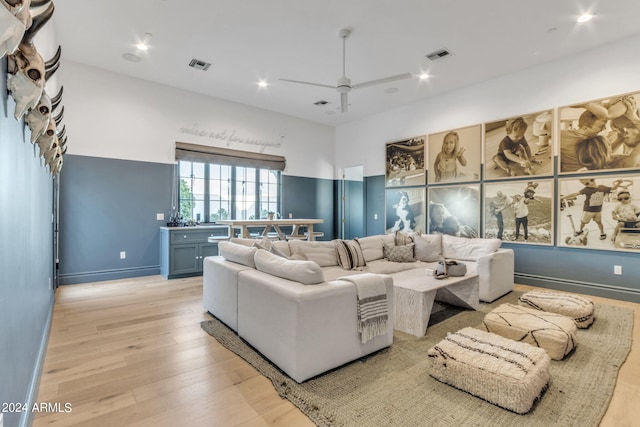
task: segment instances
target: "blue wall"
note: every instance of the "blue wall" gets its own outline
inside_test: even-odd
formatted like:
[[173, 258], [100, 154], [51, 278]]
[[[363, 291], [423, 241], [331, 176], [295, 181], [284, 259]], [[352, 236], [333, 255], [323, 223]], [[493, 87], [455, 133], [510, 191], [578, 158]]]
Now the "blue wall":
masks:
[[[0, 114], [0, 259], [0, 402], [23, 402], [30, 406], [36, 398], [40, 372], [46, 346], [52, 311], [54, 294], [50, 285], [53, 281], [53, 228], [52, 221], [53, 199], [53, 179], [39, 157], [37, 147], [29, 142], [30, 131], [12, 117], [15, 107], [13, 99], [7, 97], [6, 80], [6, 61], [2, 60], [0, 90], [1, 97]], [[27, 425], [32, 414], [28, 413], [4, 413], [4, 426]]]
[[[503, 247], [514, 249], [515, 257], [515, 279], [516, 283], [600, 296], [636, 302], [640, 302], [640, 254], [635, 252], [601, 251], [558, 247], [511, 244], [504, 242]], [[368, 235], [384, 233], [384, 206], [385, 181], [383, 176], [365, 177], [367, 199], [366, 210]], [[620, 276], [613, 276], [613, 264], [621, 265], [624, 274]], [[378, 212], [378, 221], [373, 221], [373, 215]]]
[[[173, 165], [82, 156], [67, 155], [61, 176], [60, 203], [60, 263], [59, 278], [62, 285], [149, 275], [160, 274], [159, 227], [165, 225], [169, 217], [173, 170]], [[325, 233], [324, 239], [333, 239], [333, 181], [289, 176], [283, 176], [283, 217], [292, 212], [294, 218], [313, 217], [323, 218], [326, 222], [315, 229]], [[164, 213], [166, 220], [156, 221], [156, 213]], [[120, 259], [120, 251], [126, 251], [126, 259]]]
[[331, 240], [336, 236], [334, 218], [335, 214], [334, 209], [334, 181], [325, 179], [316, 179], [312, 178], [283, 175], [282, 184], [283, 192], [283, 196], [282, 200], [283, 208], [281, 213], [283, 217], [288, 217], [289, 213], [293, 214], [293, 218], [320, 218], [324, 220], [324, 223], [313, 227], [315, 231], [320, 231], [324, 232], [324, 237], [318, 240]]
[[[159, 274], [160, 270], [159, 251], [159, 227], [165, 225], [169, 217], [173, 170], [173, 165], [81, 156], [66, 155], [61, 176], [60, 193], [60, 285]], [[159, 221], [155, 218], [157, 213], [164, 213], [166, 220]], [[120, 259], [120, 251], [126, 251], [126, 259]]]

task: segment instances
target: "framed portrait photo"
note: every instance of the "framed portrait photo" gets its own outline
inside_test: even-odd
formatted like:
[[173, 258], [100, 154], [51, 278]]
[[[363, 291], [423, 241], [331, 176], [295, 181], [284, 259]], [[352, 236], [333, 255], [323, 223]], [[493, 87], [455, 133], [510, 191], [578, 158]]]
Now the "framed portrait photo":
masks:
[[637, 169], [640, 165], [640, 121], [638, 107], [640, 100], [640, 92], [636, 92], [559, 108], [559, 164], [561, 174], [580, 173], [614, 170], [622, 170]]
[[612, 250], [640, 252], [640, 175], [590, 175], [577, 178], [558, 178], [558, 209], [559, 215], [557, 245], [585, 249]]
[[496, 183], [484, 183], [484, 238], [497, 238], [512, 243], [548, 245], [553, 245], [554, 231], [554, 179], [533, 179]]
[[426, 181], [425, 170], [425, 146], [426, 136], [420, 136], [405, 140], [386, 144], [386, 164], [385, 187], [403, 187], [425, 185]]
[[388, 189], [385, 192], [385, 233], [393, 233], [397, 231], [415, 232], [424, 233], [426, 213], [425, 190], [424, 186], [416, 188]]
[[481, 160], [481, 124], [472, 126], [438, 133], [428, 135], [428, 156], [429, 160], [428, 171], [430, 184], [460, 182], [474, 182], [480, 180]]
[[446, 234], [455, 236], [472, 238], [479, 237], [480, 225], [480, 184], [472, 184], [470, 185], [438, 186], [428, 188], [428, 232], [431, 234]]
[[549, 176], [553, 174], [553, 149], [552, 145], [553, 119], [553, 109], [540, 112], [518, 116], [485, 124], [485, 145], [484, 180], [491, 180], [529, 176], [535, 177], [544, 176]]

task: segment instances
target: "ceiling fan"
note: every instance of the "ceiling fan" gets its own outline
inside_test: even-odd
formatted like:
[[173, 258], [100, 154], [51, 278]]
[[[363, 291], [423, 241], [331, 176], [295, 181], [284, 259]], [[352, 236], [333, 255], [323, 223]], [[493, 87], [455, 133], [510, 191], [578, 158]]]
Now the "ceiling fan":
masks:
[[278, 79], [282, 81], [303, 84], [335, 89], [340, 93], [341, 109], [342, 113], [347, 112], [348, 108], [348, 100], [347, 95], [349, 91], [353, 90], [391, 82], [406, 79], [411, 77], [411, 73], [405, 73], [365, 82], [352, 85], [350, 79], [346, 75], [345, 67], [346, 59], [346, 39], [351, 35], [351, 29], [346, 28], [339, 30], [338, 37], [342, 39], [343, 49], [342, 77], [338, 78], [337, 83], [335, 86], [318, 83], [287, 79]]

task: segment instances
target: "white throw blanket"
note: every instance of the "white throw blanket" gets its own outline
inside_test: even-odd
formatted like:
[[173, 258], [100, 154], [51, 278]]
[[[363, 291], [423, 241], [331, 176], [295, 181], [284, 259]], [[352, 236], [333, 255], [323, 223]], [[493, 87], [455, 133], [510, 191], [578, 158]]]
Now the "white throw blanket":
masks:
[[365, 343], [377, 336], [386, 333], [386, 323], [388, 318], [387, 301], [387, 297], [385, 283], [380, 275], [369, 273], [365, 273], [351, 276], [342, 277], [338, 279], [348, 281], [354, 283], [357, 291], [357, 306], [358, 330], [361, 334], [361, 342]]

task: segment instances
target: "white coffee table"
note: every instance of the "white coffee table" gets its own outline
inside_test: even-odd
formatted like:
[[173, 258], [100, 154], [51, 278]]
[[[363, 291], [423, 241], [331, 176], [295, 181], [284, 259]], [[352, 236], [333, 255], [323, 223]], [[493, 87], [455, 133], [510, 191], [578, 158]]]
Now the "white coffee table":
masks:
[[464, 276], [441, 279], [436, 279], [431, 275], [427, 275], [427, 269], [420, 268], [394, 273], [394, 328], [403, 332], [417, 336], [425, 336], [434, 300], [457, 306], [479, 310], [479, 282], [477, 274], [468, 274]]

